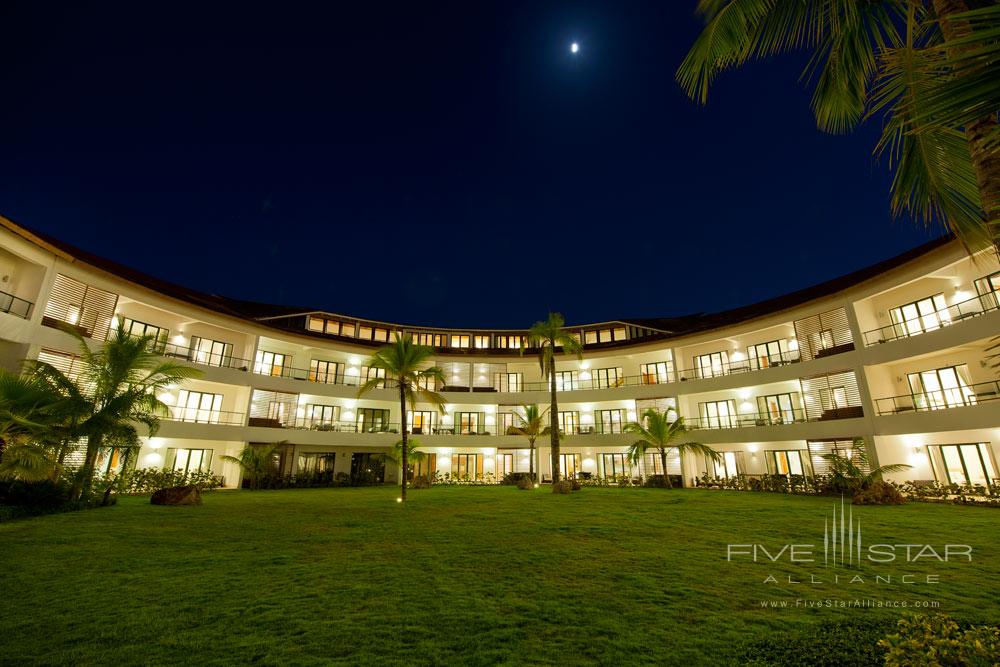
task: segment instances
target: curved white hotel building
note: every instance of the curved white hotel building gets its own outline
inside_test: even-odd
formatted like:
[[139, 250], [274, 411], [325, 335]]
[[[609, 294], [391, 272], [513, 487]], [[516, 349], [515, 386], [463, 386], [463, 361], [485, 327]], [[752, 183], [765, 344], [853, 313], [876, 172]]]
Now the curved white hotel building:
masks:
[[[808, 289], [723, 313], [663, 319], [628, 319], [567, 327], [583, 343], [583, 359], [562, 355], [557, 360], [563, 472], [593, 477], [661, 473], [655, 456], [632, 469], [624, 454], [630, 440], [621, 427], [650, 406], [677, 411], [695, 430], [692, 437], [724, 454], [718, 462], [692, 457], [669, 460], [669, 473], [692, 485], [702, 476], [824, 473], [826, 452], [851, 450], [855, 438], [864, 438], [878, 463], [907, 463], [914, 467], [898, 478], [993, 485], [1000, 442], [1000, 384], [986, 357], [990, 339], [1000, 333], [1000, 266], [992, 250], [970, 257], [957, 242], [943, 238], [871, 267]], [[448, 400], [445, 414], [420, 404], [407, 424], [438, 473], [487, 480], [530, 468], [525, 438], [506, 434], [521, 404], [548, 405], [549, 396], [534, 355], [524, 349], [526, 330], [451, 329], [373, 321], [330, 312], [241, 302], [172, 285], [31, 231], [0, 216], [0, 364], [14, 371], [22, 359], [41, 359], [72, 372], [77, 341], [56, 327], [68, 323], [97, 346], [120, 321], [130, 332], [162, 336], [161, 355], [198, 367], [203, 374], [160, 397], [172, 408], [156, 436], [145, 440], [137, 465], [213, 471], [230, 486], [240, 485], [239, 468], [221, 459], [250, 443], [285, 442], [278, 464], [283, 474], [331, 470], [351, 475], [373, 464], [372, 455], [385, 452], [399, 439], [399, 405], [393, 388], [378, 389], [358, 400], [357, 386], [375, 373], [364, 364], [370, 353], [403, 330], [434, 349], [447, 383], [435, 388]], [[550, 474], [547, 438], [542, 437], [538, 457], [543, 478]], [[118, 465], [115, 451], [101, 456], [102, 469]]]

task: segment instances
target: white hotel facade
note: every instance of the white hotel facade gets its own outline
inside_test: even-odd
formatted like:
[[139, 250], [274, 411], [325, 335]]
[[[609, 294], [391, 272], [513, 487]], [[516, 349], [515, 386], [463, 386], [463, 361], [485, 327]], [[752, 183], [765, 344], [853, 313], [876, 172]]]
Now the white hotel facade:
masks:
[[[695, 430], [692, 437], [724, 454], [718, 463], [695, 457], [670, 460], [668, 472], [690, 486], [703, 475], [821, 474], [827, 469], [822, 454], [850, 449], [855, 438], [864, 438], [878, 463], [907, 463], [914, 467], [896, 478], [993, 485], [1000, 449], [1000, 385], [986, 358], [991, 337], [1000, 336], [1000, 266], [992, 250], [970, 257], [957, 242], [945, 239], [813, 288], [724, 313], [678, 318], [615, 321], [567, 327], [583, 343], [583, 358], [557, 357], [563, 473], [594, 477], [661, 473], [655, 456], [632, 469], [624, 454], [630, 440], [621, 427], [649, 407], [677, 410]], [[172, 408], [155, 437], [145, 439], [137, 466], [210, 471], [225, 478], [226, 486], [240, 485], [240, 470], [221, 459], [251, 443], [285, 442], [278, 464], [283, 474], [331, 470], [354, 475], [400, 439], [397, 391], [385, 387], [357, 399], [357, 385], [372, 374], [364, 360], [397, 332], [405, 331], [436, 350], [436, 364], [445, 371], [446, 413], [419, 404], [408, 425], [440, 475], [489, 479], [530, 468], [525, 438], [506, 434], [520, 405], [548, 406], [549, 396], [532, 350], [524, 350], [526, 330], [449, 329], [378, 322], [321, 311], [234, 301], [171, 285], [30, 231], [0, 216], [0, 365], [16, 371], [22, 359], [41, 359], [71, 370], [77, 341], [57, 328], [61, 322], [75, 327], [96, 347], [120, 321], [133, 332], [160, 335], [165, 341], [161, 354], [202, 370], [201, 376], [160, 396]], [[542, 478], [551, 475], [546, 437], [537, 451]], [[101, 467], [117, 465], [114, 451], [104, 453]]]

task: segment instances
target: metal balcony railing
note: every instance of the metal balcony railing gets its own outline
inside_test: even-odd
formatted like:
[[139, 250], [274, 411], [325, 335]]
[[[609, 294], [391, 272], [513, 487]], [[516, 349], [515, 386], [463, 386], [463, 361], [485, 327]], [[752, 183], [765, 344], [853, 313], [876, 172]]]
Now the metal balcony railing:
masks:
[[0, 290], [0, 312], [11, 314], [24, 319], [29, 319], [33, 303]]
[[783, 366], [800, 362], [801, 358], [799, 351], [795, 350], [763, 358], [755, 357], [737, 361], [731, 361], [709, 367], [678, 370], [678, 376], [681, 381], [718, 377], [751, 372], [764, 369]]
[[1000, 309], [1000, 302], [994, 294], [984, 294], [914, 318], [864, 332], [865, 345], [870, 346], [911, 337], [932, 331]]
[[933, 391], [876, 399], [876, 411], [879, 416], [914, 412], [923, 412], [975, 405], [1000, 400], [1000, 381], [991, 381], [983, 383], [979, 383], [960, 388]]
[[738, 415], [692, 418], [686, 418], [685, 423], [689, 429], [734, 429], [786, 425], [811, 421], [817, 421], [818, 419], [810, 420], [803, 409], [797, 408], [790, 410], [783, 410], [778, 413], [742, 413]]
[[245, 413], [239, 412], [177, 407], [172, 407], [168, 416], [162, 418], [167, 421], [191, 423], [227, 425], [241, 426], [245, 424]]

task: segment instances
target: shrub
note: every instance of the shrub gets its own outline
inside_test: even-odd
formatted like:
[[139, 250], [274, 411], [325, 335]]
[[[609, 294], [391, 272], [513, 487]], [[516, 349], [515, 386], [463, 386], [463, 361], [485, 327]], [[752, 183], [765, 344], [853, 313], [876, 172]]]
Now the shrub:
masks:
[[887, 651], [885, 662], [886, 667], [947, 667], [956, 666], [986, 667], [1000, 663], [1000, 628], [988, 626], [974, 626], [963, 630], [955, 621], [945, 615], [918, 615], [898, 620], [897, 633], [890, 634], [879, 642], [879, 646]]
[[534, 488], [534, 484], [529, 477], [524, 477], [517, 481], [516, 485], [518, 489], [523, 490], [531, 490]]
[[415, 476], [411, 481], [408, 488], [417, 489], [426, 489], [431, 488], [431, 484], [427, 476]]
[[531, 474], [528, 472], [509, 472], [498, 482], [502, 485], [519, 485], [522, 480], [527, 480], [530, 484], [532, 481]]
[[571, 490], [574, 491], [579, 491], [582, 489], [582, 485], [580, 481], [575, 479], [571, 481]]
[[568, 480], [561, 480], [558, 482], [553, 483], [552, 487], [553, 493], [560, 494], [570, 494], [572, 491], [572, 483]]
[[[222, 486], [222, 478], [213, 475], [209, 472], [192, 472], [185, 474], [181, 471], [169, 470], [158, 468], [143, 468], [128, 471], [123, 479], [119, 480], [123, 493], [130, 495], [148, 495], [162, 489], [190, 485], [195, 486], [202, 490], [217, 488]], [[99, 486], [100, 482], [95, 482], [95, 487]]]
[[858, 491], [853, 498], [853, 504], [866, 505], [900, 505], [906, 503], [906, 500], [897, 488], [893, 485], [887, 482], [880, 480], [875, 480], [868, 488]]

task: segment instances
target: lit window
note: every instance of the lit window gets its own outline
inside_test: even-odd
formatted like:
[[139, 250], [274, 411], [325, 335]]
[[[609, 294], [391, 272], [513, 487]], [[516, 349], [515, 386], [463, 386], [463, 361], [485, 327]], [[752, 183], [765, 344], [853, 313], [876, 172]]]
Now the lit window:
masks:
[[326, 321], [320, 317], [311, 316], [309, 318], [308, 327], [310, 331], [319, 332], [323, 332], [325, 328]]

